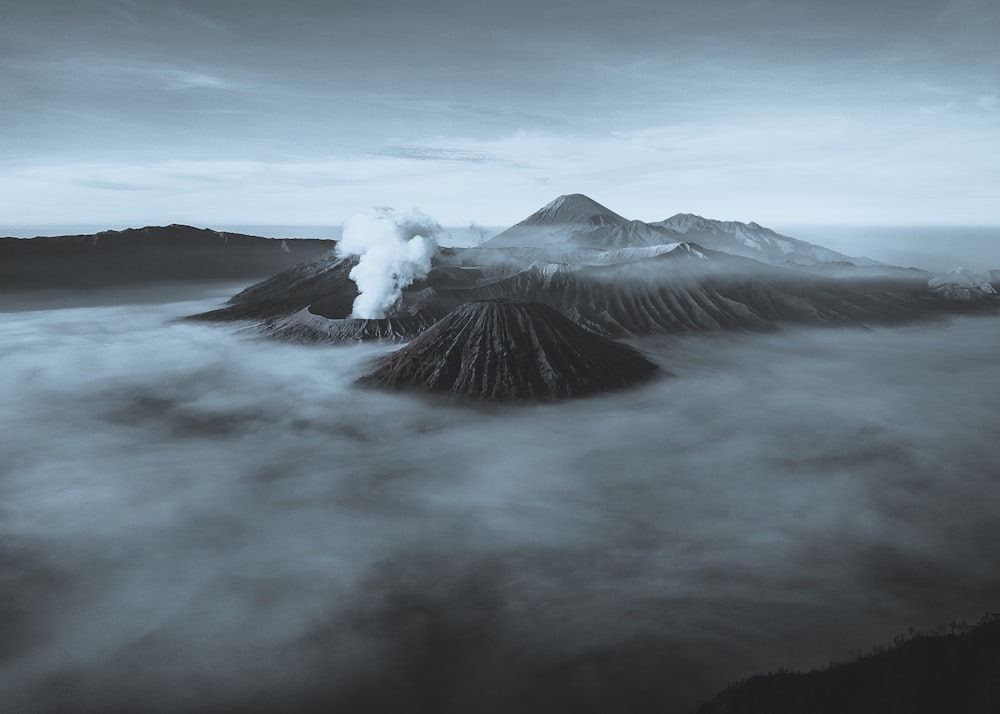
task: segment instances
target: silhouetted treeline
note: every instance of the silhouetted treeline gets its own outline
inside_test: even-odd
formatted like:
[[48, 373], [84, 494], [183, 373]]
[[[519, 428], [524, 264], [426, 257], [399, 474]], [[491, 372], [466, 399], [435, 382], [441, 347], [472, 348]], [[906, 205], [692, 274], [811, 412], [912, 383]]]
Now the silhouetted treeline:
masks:
[[696, 714], [747, 714], [765, 712], [772, 714], [830, 714], [848, 712], [855, 714], [911, 714], [951, 712], [992, 714], [1000, 710], [1000, 614], [988, 613], [974, 626], [954, 621], [938, 628], [938, 633], [926, 634], [911, 627], [908, 632], [897, 636], [891, 645], [875, 645], [870, 652], [852, 651], [846, 661], [832, 662], [824, 668], [803, 673], [782, 669], [732, 684], [708, 703], [698, 708]]

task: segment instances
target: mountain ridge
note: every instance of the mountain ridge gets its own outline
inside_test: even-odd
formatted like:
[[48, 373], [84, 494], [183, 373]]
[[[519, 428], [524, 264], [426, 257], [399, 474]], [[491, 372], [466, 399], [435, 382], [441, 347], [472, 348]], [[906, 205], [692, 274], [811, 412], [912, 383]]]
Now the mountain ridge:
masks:
[[696, 214], [678, 213], [666, 219], [650, 224], [675, 232], [712, 249], [757, 259], [775, 265], [784, 265], [788, 267], [805, 267], [825, 263], [839, 263], [865, 267], [889, 266], [869, 258], [850, 256], [819, 245], [780, 234], [755, 222], [727, 221], [705, 218]]
[[478, 247], [489, 249], [544, 247], [550, 249], [585, 248], [603, 250], [644, 247], [683, 242], [693, 242], [710, 249], [750, 258], [773, 265], [798, 269], [823, 269], [824, 264], [833, 264], [843, 269], [854, 267], [890, 267], [869, 258], [850, 256], [819, 245], [780, 234], [755, 222], [725, 221], [705, 218], [694, 213], [679, 213], [661, 221], [649, 222], [626, 218], [586, 195], [577, 193], [562, 195]]
[[335, 245], [333, 241], [317, 239], [284, 240], [194, 227], [181, 224], [171, 224], [85, 234], [26, 238], [0, 237], [0, 290], [20, 290], [105, 287], [163, 281], [260, 279], [327, 252]]

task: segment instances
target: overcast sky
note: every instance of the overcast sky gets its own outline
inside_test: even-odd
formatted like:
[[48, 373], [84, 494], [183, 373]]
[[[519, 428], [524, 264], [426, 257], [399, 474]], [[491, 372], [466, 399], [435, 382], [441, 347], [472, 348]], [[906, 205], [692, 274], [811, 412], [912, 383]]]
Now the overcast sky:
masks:
[[682, 211], [763, 223], [1000, 224], [1000, 4], [992, 0], [895, 0], [883, 1], [727, 0], [681, 1], [465, 0], [68, 0], [0, 1], [0, 224], [62, 223], [335, 224], [372, 205], [417, 206], [444, 224], [504, 225], [518, 220], [559, 194], [582, 191], [628, 216], [654, 221]]

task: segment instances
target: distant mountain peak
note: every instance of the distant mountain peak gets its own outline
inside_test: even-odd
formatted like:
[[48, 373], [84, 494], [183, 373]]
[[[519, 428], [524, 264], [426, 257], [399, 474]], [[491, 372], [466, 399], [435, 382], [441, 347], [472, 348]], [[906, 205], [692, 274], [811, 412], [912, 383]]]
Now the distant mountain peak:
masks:
[[723, 222], [691, 213], [679, 213], [655, 224], [679, 233], [683, 233], [713, 230], [719, 230]]
[[709, 219], [692, 213], [678, 213], [664, 220], [650, 225], [684, 236], [710, 249], [750, 258], [777, 265], [796, 267], [808, 266], [825, 263], [841, 263], [850, 267], [861, 266], [880, 266], [877, 261], [861, 257], [852, 257], [827, 248], [781, 234], [755, 222], [728, 221]]
[[[523, 221], [522, 225], [556, 225], [575, 224], [598, 225], [628, 222], [625, 218], [583, 194], [567, 194], [558, 197]], [[595, 222], [594, 217], [603, 219]]]
[[599, 247], [592, 244], [592, 239], [603, 231], [629, 227], [630, 221], [583, 194], [569, 194], [558, 197], [520, 222], [484, 244], [491, 247], [516, 247], [520, 246], [547, 247], [564, 244], [568, 241], [587, 247]]
[[665, 220], [669, 221], [678, 220], [678, 221], [685, 220], [706, 220], [704, 217], [698, 214], [690, 213], [685, 213], [681, 212], [683, 213], [678, 213]]

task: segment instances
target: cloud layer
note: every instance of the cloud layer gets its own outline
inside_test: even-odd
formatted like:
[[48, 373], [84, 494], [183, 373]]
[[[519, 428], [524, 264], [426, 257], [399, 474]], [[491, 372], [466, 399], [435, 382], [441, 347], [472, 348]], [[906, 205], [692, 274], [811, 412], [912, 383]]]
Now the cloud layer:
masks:
[[478, 408], [358, 389], [351, 383], [386, 346], [313, 347], [261, 341], [234, 328], [170, 321], [206, 308], [231, 291], [194, 301], [14, 312], [0, 315], [0, 426], [7, 446], [0, 457], [0, 563], [4, 571], [0, 697], [18, 712], [319, 710], [534, 711], [682, 711], [732, 678], [780, 666], [809, 667], [903, 631], [996, 609], [1000, 578], [987, 565], [999, 558], [995, 356], [1000, 348], [996, 319], [984, 318], [889, 330], [786, 331], [775, 335], [652, 339], [638, 343], [674, 375], [640, 390], [564, 404], [510, 408]]

